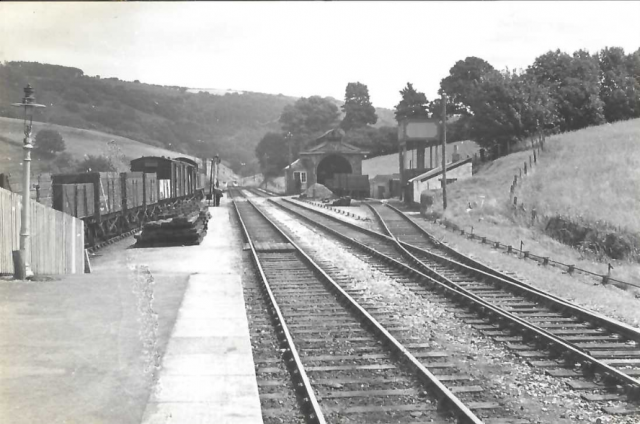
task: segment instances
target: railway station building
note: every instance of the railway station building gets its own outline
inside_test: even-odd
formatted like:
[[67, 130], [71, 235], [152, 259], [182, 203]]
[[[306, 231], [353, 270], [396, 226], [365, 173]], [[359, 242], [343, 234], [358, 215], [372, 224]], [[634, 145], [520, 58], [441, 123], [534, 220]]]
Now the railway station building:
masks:
[[368, 196], [369, 188], [368, 176], [362, 174], [362, 160], [368, 152], [343, 141], [345, 132], [337, 128], [328, 131], [320, 137], [314, 140], [312, 147], [305, 151], [300, 152], [298, 159], [285, 168], [285, 180], [286, 194], [292, 195], [303, 193], [316, 183], [322, 184], [338, 195], [347, 194], [351, 195], [355, 192], [364, 191]]

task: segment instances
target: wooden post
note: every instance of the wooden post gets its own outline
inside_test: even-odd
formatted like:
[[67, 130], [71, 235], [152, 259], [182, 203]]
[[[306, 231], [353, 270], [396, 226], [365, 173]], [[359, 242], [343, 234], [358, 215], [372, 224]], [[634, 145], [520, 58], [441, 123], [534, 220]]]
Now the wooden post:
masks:
[[430, 150], [430, 169], [432, 169], [434, 168], [433, 163], [433, 145], [431, 145], [429, 146]]
[[446, 189], [446, 121], [447, 117], [446, 112], [446, 103], [447, 99], [446, 94], [443, 94], [441, 99], [442, 103], [442, 169], [442, 179], [443, 201], [443, 210], [446, 210], [447, 206]]

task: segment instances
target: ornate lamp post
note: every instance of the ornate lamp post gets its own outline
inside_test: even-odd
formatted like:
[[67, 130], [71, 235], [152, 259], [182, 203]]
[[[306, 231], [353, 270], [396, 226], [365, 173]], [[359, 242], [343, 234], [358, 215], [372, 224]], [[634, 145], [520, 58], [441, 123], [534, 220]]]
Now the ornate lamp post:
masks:
[[23, 182], [22, 205], [21, 222], [20, 241], [19, 260], [15, 262], [15, 277], [21, 279], [32, 277], [33, 273], [30, 267], [30, 259], [31, 259], [29, 242], [30, 228], [30, 173], [31, 151], [33, 148], [31, 136], [32, 132], [33, 113], [35, 108], [43, 108], [46, 106], [35, 103], [34, 90], [29, 84], [24, 89], [25, 96], [22, 103], [14, 103], [13, 106], [24, 108], [24, 136], [25, 134], [23, 149], [24, 153], [23, 162]]

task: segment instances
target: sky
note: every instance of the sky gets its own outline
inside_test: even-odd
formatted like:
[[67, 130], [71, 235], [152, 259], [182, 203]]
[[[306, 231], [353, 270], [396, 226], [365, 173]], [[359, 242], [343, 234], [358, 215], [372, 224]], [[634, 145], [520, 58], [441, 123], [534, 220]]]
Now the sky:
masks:
[[75, 2], [68, 3], [0, 2], [0, 61], [31, 61], [77, 67], [87, 74], [155, 84], [203, 88], [232, 89], [304, 97], [319, 95], [343, 99], [348, 82], [360, 82], [368, 86], [371, 100], [374, 106], [392, 108], [401, 100], [399, 92], [409, 81], [430, 100], [436, 97], [440, 82], [456, 62], [470, 56], [480, 57], [499, 69], [525, 69], [540, 55], [556, 49], [571, 53], [579, 49], [595, 52], [607, 46], [623, 47], [627, 53], [640, 49], [640, 2], [551, 2], [379, 2], [185, 2], [139, 3], [115, 2], [97, 3]]

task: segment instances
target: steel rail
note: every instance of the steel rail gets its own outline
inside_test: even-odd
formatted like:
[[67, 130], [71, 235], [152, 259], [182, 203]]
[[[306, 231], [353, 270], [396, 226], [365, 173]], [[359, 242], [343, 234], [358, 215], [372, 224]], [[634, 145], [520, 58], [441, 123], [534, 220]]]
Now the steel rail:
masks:
[[[552, 347], [560, 347], [565, 353], [564, 358], [567, 363], [574, 360], [585, 362], [612, 379], [624, 384], [628, 398], [640, 398], [640, 381], [602, 362], [569, 343], [545, 330], [531, 324], [507, 311], [493, 305], [434, 271], [409, 252], [396, 240], [391, 237], [365, 229], [332, 217], [327, 217], [349, 226], [354, 226], [369, 233], [377, 234], [381, 238], [385, 238], [397, 244], [398, 248], [406, 253], [406, 257], [418, 267], [421, 271], [408, 266], [369, 247], [360, 243], [354, 239], [346, 236], [335, 230], [317, 222], [270, 199], [270, 201], [287, 211], [301, 217], [306, 221], [367, 252], [415, 276], [419, 276], [433, 287], [439, 288], [450, 294], [455, 298], [461, 298], [479, 306], [482, 312], [498, 317], [498, 321], [503, 325], [510, 322], [517, 325], [522, 329], [533, 335], [533, 339], [539, 342], [543, 340]], [[439, 279], [433, 278], [427, 274], [432, 274]]]
[[438, 410], [446, 408], [453, 410], [459, 424], [482, 424], [483, 422], [433, 374], [416, 358], [351, 296], [337, 283], [306, 253], [252, 202], [248, 200], [264, 218], [272, 224], [288, 241], [301, 256], [306, 264], [311, 267], [314, 271], [342, 301], [346, 303], [346, 307], [356, 313], [368, 328], [384, 340], [382, 341], [412, 368], [420, 380], [438, 395]]
[[303, 401], [303, 408], [308, 409], [307, 413], [314, 424], [326, 424], [326, 421], [319, 405], [317, 399], [292, 338], [281, 311], [277, 303], [266, 276], [258, 258], [253, 241], [249, 235], [249, 233], [235, 202], [234, 200], [233, 205], [243, 230], [243, 235], [249, 246], [252, 254], [252, 258], [257, 269], [258, 269], [263, 286], [268, 295], [268, 302], [277, 322], [281, 329], [278, 334], [283, 340], [291, 356], [290, 361], [287, 361], [287, 365], [293, 366], [292, 374], [300, 380], [296, 384], [296, 388], [302, 391]]
[[640, 331], [628, 325], [609, 318], [570, 302], [538, 288], [531, 286], [466, 256], [452, 248], [438, 241], [425, 230], [398, 209], [390, 205], [385, 205], [396, 212], [422, 234], [434, 243], [437, 247], [457, 258], [460, 262], [442, 256], [405, 242], [399, 241], [405, 248], [428, 256], [434, 260], [444, 262], [467, 271], [474, 273], [484, 278], [488, 278], [504, 287], [512, 288], [527, 295], [538, 299], [552, 306], [559, 305], [565, 312], [569, 312], [586, 321], [590, 321], [595, 324], [615, 331], [628, 339], [640, 343]]

